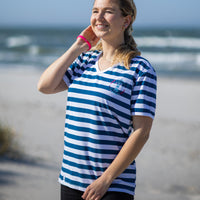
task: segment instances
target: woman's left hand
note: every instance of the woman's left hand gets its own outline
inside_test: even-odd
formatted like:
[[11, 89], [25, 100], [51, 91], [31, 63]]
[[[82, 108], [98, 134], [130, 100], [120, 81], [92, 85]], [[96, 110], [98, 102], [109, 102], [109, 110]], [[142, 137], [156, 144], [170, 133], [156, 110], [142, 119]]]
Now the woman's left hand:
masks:
[[107, 191], [111, 183], [109, 181], [102, 177], [99, 177], [99, 178], [92, 183], [92, 184], [87, 187], [82, 197], [85, 200], [100, 200], [104, 195]]

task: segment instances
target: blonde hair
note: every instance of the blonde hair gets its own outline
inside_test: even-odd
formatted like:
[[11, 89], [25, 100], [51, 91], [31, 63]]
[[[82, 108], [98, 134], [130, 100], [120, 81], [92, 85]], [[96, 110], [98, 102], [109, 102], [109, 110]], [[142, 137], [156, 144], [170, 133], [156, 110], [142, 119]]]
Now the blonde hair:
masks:
[[[124, 37], [125, 43], [121, 45], [116, 49], [115, 54], [113, 61], [113, 65], [115, 63], [123, 63], [124, 67], [125, 66], [128, 70], [131, 62], [131, 59], [135, 57], [136, 56], [141, 55], [141, 52], [137, 49], [137, 45], [132, 35], [133, 30], [132, 25], [136, 18], [137, 11], [135, 3], [134, 4], [133, 0], [117, 0], [119, 4], [119, 7], [121, 11], [122, 16], [126, 17], [126, 16], [130, 15], [131, 17], [131, 21], [129, 25], [125, 30], [124, 33]], [[95, 50], [99, 50], [102, 51], [102, 45], [101, 40], [94, 48]]]

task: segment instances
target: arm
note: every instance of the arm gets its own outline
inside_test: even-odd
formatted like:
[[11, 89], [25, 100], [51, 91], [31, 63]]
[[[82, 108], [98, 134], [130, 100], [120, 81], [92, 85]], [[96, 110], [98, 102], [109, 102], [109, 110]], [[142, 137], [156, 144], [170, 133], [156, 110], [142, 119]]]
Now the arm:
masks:
[[138, 116], [134, 116], [133, 119], [134, 131], [130, 136], [117, 156], [112, 163], [102, 175], [102, 176], [95, 181], [89, 186], [88, 187], [82, 197], [83, 199], [88, 200], [92, 199], [95, 200], [100, 200], [102, 196], [106, 193], [109, 187], [115, 178], [116, 178], [132, 163], [140, 152], [147, 140], [148, 140], [153, 120], [149, 117]]
[[[51, 94], [63, 91], [67, 89], [67, 85], [63, 82], [63, 77], [66, 71], [73, 62], [82, 52], [86, 52], [88, 48], [88, 45], [82, 39], [78, 38], [76, 42], [70, 47], [68, 51], [67, 51], [59, 58], [46, 69], [41, 76], [37, 86], [39, 91], [46, 94]], [[98, 39], [96, 36], [93, 32], [91, 26], [89, 26], [80, 34], [82, 35], [89, 40], [92, 46], [96, 45], [97, 41], [98, 43]]]

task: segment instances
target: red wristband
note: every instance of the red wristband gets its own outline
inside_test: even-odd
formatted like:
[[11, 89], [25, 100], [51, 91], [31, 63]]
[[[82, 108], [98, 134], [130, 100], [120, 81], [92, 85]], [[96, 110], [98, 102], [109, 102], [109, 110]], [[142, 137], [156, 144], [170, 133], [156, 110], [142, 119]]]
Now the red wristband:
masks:
[[88, 52], [91, 48], [92, 47], [90, 43], [84, 36], [80, 35], [77, 37], [77, 39], [80, 38], [85, 41], [88, 45], [89, 49], [88, 48]]

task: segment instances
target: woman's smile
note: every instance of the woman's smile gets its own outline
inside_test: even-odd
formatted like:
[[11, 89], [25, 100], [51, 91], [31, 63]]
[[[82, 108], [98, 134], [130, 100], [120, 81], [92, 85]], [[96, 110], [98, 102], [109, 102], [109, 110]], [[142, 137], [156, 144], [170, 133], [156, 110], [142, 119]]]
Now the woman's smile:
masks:
[[98, 30], [103, 30], [109, 27], [108, 25], [102, 24], [97, 24], [96, 27]]
[[115, 0], [96, 0], [93, 7], [91, 18], [91, 25], [93, 30], [97, 36], [98, 37], [107, 40], [112, 40], [112, 38], [117, 38], [123, 42], [124, 33], [123, 30], [125, 19], [121, 14], [121, 11], [118, 4], [117, 4]]

